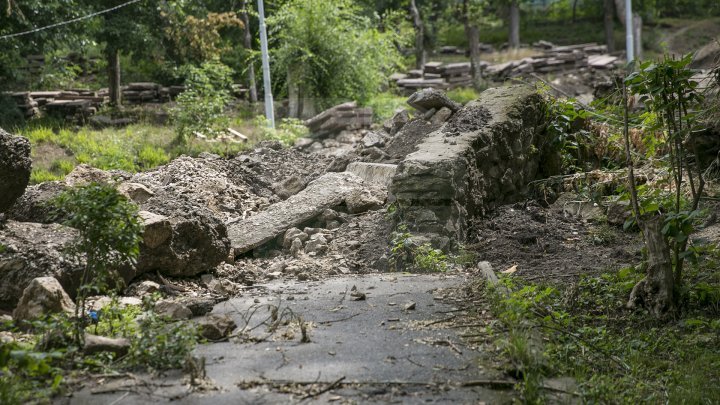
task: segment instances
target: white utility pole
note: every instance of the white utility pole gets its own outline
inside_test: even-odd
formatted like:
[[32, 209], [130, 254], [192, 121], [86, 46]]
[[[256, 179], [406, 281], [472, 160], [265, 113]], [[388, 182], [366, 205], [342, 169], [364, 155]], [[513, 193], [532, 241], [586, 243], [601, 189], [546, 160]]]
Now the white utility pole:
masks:
[[261, 41], [262, 65], [264, 86], [265, 102], [265, 115], [269, 122], [271, 128], [275, 128], [274, 110], [274, 106], [271, 85], [271, 81], [269, 63], [269, 58], [267, 34], [265, 22], [264, 7], [263, 0], [257, 0], [258, 8], [260, 37]]
[[625, 0], [625, 10], [626, 32], [626, 45], [627, 63], [629, 64], [634, 61], [634, 46], [633, 23], [632, 4], [632, 0]]

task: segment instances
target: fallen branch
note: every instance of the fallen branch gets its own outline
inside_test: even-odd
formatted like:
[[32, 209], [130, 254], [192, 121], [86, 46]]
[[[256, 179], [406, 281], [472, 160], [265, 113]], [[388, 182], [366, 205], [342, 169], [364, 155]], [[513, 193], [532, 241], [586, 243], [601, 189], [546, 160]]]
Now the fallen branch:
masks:
[[313, 393], [309, 394], [302, 398], [301, 397], [301, 401], [307, 399], [319, 396], [339, 386], [346, 377], [342, 375], [342, 377], [332, 383], [323, 389], [315, 393]]

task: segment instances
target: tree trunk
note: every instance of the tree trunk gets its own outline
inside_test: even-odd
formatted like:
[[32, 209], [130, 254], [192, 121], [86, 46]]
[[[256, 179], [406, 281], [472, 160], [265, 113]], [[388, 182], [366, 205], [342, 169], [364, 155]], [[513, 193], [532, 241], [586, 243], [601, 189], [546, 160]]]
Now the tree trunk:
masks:
[[509, 13], [510, 26], [509, 27], [509, 44], [510, 48], [519, 48], [520, 44], [520, 31], [519, 33], [520, 17], [519, 6], [517, 0], [512, 0], [510, 4]]
[[572, 23], [574, 24], [576, 23], [577, 11], [578, 0], [574, 0], [573, 2], [572, 11]]
[[[244, 27], [244, 48], [249, 51], [252, 51], [252, 35], [250, 29], [250, 21], [247, 9], [247, 0], [243, 0], [241, 4], [243, 11], [241, 16]], [[251, 61], [248, 67], [247, 77], [248, 82], [250, 101], [254, 103], [258, 101], [257, 87], [256, 83], [254, 63]]]
[[611, 53], [615, 51], [614, 24], [614, 10], [615, 12], [614, 0], [604, 0], [604, 23], [606, 44], [609, 52]]
[[624, 27], [626, 25], [625, 10], [625, 0], [614, 0], [616, 13], [618, 18]]
[[410, 11], [415, 31], [415, 49], [416, 63], [415, 65], [416, 69], [423, 69], [425, 62], [424, 37], [424, 30], [422, 20], [418, 8], [417, 8], [415, 0], [411, 0], [410, 5]]
[[634, 14], [633, 17], [634, 46], [634, 53], [635, 59], [639, 61], [643, 59], [642, 38], [642, 18], [639, 14]]
[[120, 56], [119, 50], [115, 48], [110, 48], [106, 50], [108, 79], [109, 95], [111, 105], [117, 107], [121, 106], [121, 79]]
[[646, 272], [646, 277], [636, 284], [631, 293], [627, 307], [632, 308], [641, 305], [648, 309], [655, 317], [662, 318], [674, 308], [673, 294], [674, 284], [672, 262], [668, 242], [662, 233], [663, 217], [657, 217], [643, 223], [643, 233], [648, 255], [648, 266]]
[[466, 22], [465, 26], [465, 30], [470, 48], [471, 69], [473, 80], [473, 84], [476, 89], [481, 88], [482, 76], [482, 70], [480, 62], [479, 39], [479, 29], [476, 25]]

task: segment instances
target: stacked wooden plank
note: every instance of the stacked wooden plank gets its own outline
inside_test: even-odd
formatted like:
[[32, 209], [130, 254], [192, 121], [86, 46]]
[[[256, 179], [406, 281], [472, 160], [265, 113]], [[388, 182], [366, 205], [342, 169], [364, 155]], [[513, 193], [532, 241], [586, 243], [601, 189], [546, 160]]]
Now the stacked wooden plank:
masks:
[[356, 102], [348, 102], [336, 106], [329, 109], [306, 121], [305, 124], [309, 129], [311, 134], [318, 137], [325, 137], [338, 134], [344, 130], [355, 130], [364, 128], [368, 128], [372, 125], [373, 117], [373, 112], [372, 108], [366, 108], [358, 107]]
[[486, 70], [487, 76], [496, 79], [502, 79], [536, 73], [544, 74], [564, 72], [589, 68], [596, 69], [610, 69], [615, 67], [618, 58], [607, 54], [606, 46], [593, 43], [565, 46], [555, 46], [547, 42], [544, 42], [537, 47], [543, 50], [543, 55], [525, 58], [520, 60], [511, 61], [490, 66]]
[[38, 103], [32, 98], [29, 92], [17, 92], [15, 93], [11, 93], [10, 95], [13, 99], [20, 110], [26, 119], [30, 119], [40, 115], [40, 111], [38, 107]]
[[[451, 63], [446, 64], [441, 62], [429, 62], [424, 65], [423, 70], [412, 70], [406, 74], [396, 74], [390, 77], [397, 85], [400, 89], [405, 90], [405, 93], [412, 93], [420, 89], [428, 88], [447, 89], [472, 85], [471, 65], [470, 62]], [[488, 65], [485, 61], [483, 68]]]

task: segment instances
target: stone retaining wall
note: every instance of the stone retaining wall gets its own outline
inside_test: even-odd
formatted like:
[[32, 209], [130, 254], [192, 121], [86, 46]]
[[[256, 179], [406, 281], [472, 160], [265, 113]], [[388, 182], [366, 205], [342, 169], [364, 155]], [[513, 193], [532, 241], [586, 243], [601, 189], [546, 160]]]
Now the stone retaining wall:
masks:
[[398, 201], [397, 221], [405, 223], [411, 232], [433, 234], [442, 238], [434, 238], [435, 245], [447, 245], [447, 241], [465, 241], [472, 219], [483, 216], [495, 207], [522, 199], [529, 182], [539, 177], [554, 174], [550, 162], [556, 162], [555, 154], [551, 153], [545, 129], [546, 105], [542, 97], [531, 87], [520, 85], [490, 89], [482, 93], [479, 99], [468, 104], [440, 129], [430, 134], [422, 144], [399, 165], [390, 190]]

